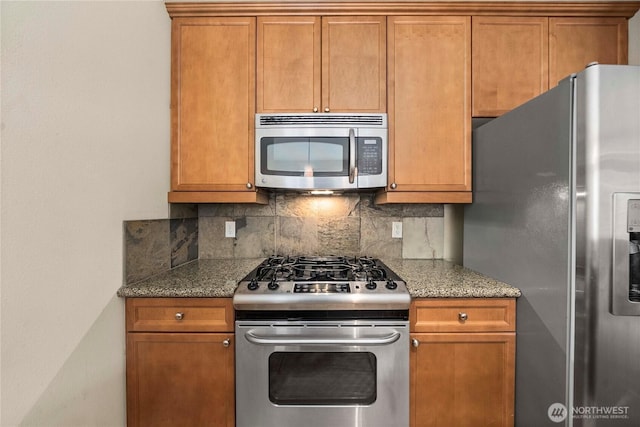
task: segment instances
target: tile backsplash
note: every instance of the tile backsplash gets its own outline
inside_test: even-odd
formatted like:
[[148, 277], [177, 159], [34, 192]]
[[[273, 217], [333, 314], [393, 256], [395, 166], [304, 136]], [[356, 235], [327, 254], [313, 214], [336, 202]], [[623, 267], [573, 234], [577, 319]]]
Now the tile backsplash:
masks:
[[179, 218], [151, 220], [124, 221], [124, 282], [128, 284], [133, 283], [163, 272], [198, 258], [198, 220], [196, 216], [192, 218]]
[[[374, 205], [372, 194], [352, 194], [323, 197], [284, 193], [272, 193], [268, 205], [230, 204], [171, 205], [170, 219], [124, 221], [124, 283], [130, 284], [147, 278], [196, 259], [233, 258], [261, 258], [276, 254], [285, 255], [364, 255], [385, 259], [398, 258], [419, 259], [444, 258], [444, 204], [402, 204]], [[236, 236], [232, 238], [225, 237], [225, 224], [228, 220], [235, 222]], [[391, 237], [393, 222], [402, 224], [402, 238]]]
[[[442, 258], [444, 247], [444, 206], [439, 204], [375, 205], [371, 194], [354, 194], [322, 197], [283, 193], [275, 193], [270, 196], [269, 205], [221, 204], [200, 205], [198, 210], [199, 224], [199, 258], [241, 258], [264, 257], [275, 254], [325, 255], [338, 254], [393, 258]], [[225, 238], [225, 221], [236, 221], [236, 238]], [[392, 238], [392, 222], [402, 222], [403, 238]]]

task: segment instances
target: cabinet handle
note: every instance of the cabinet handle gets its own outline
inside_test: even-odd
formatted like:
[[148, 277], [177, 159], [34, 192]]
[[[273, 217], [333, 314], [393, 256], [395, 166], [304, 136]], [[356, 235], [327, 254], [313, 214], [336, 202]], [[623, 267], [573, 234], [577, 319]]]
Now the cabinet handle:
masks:
[[397, 185], [394, 181], [390, 186], [391, 189], [396, 189], [397, 187]]
[[253, 186], [249, 181], [246, 185], [247, 190], [248, 189], [251, 189]]
[[324, 110], [325, 113], [329, 113], [330, 112], [330, 108], [329, 107], [325, 107]]
[[313, 112], [316, 113], [318, 112], [318, 107], [313, 107]]
[[182, 312], [177, 312], [175, 315], [175, 319], [179, 321], [184, 319], [184, 313]]
[[222, 345], [226, 348], [229, 347], [231, 342], [230, 339], [226, 338], [228, 339], [226, 339], [222, 341]]
[[467, 320], [468, 318], [468, 317], [467, 313], [463, 312], [460, 312], [458, 315], [459, 320], [463, 322]]
[[411, 340], [411, 345], [416, 348], [419, 347], [420, 343], [419, 340], [414, 338], [414, 339]]

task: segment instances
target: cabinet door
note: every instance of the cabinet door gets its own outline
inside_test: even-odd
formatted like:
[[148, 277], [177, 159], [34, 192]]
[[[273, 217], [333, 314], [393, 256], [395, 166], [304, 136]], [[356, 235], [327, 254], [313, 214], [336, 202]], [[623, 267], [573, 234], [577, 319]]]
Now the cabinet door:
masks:
[[515, 333], [480, 333], [466, 334], [446, 333], [428, 334], [412, 334], [414, 345], [411, 351], [411, 427], [438, 427], [445, 426], [468, 427], [501, 427], [514, 426], [514, 391]]
[[255, 18], [173, 18], [172, 23], [172, 160], [171, 191], [248, 191], [248, 183], [253, 183], [254, 176], [253, 155], [253, 131], [255, 96]]
[[138, 426], [218, 426], [233, 427], [235, 422], [234, 395], [234, 348], [231, 334], [181, 333], [128, 333], [127, 341], [127, 425], [131, 427]]
[[386, 112], [386, 17], [324, 17], [322, 23], [322, 111], [341, 112]]
[[476, 117], [491, 117], [498, 116], [535, 97], [548, 89], [548, 17], [497, 17], [472, 17], [472, 58], [473, 88], [472, 99], [473, 109], [472, 114]]
[[555, 87], [558, 82], [572, 73], [578, 72], [584, 69], [586, 65], [592, 62], [598, 62], [602, 64], [627, 64], [628, 45], [627, 26], [627, 20], [623, 18], [572, 18], [550, 18], [549, 24], [550, 32], [550, 86]]
[[[470, 17], [416, 16], [398, 17], [388, 17], [388, 103], [389, 125], [389, 182], [391, 190], [386, 193], [387, 200], [376, 199], [380, 201], [415, 202], [446, 201], [447, 192], [471, 192], [471, 136], [470, 132], [471, 46]], [[435, 201], [422, 197], [420, 192], [440, 192]], [[403, 194], [408, 197], [396, 197], [393, 193]]]
[[321, 65], [320, 60], [321, 26], [319, 17], [307, 16], [297, 17], [286, 16], [282, 17], [258, 17], [257, 44], [257, 109], [258, 113], [269, 112], [311, 112], [320, 108]]

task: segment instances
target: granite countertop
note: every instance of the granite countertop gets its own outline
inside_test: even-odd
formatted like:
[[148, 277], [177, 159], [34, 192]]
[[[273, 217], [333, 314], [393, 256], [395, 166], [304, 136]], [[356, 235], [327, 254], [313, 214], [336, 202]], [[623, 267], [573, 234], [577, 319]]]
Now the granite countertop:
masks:
[[[117, 293], [119, 297], [231, 297], [239, 281], [261, 263], [264, 259], [225, 259], [197, 260], [153, 277], [139, 282], [122, 286]], [[515, 298], [521, 295], [520, 290], [511, 286], [450, 262], [442, 260], [431, 260], [399, 259], [387, 260], [383, 259], [384, 263], [407, 282], [407, 286], [412, 298]]]
[[405, 281], [412, 298], [516, 298], [522, 295], [520, 290], [507, 284], [493, 279], [451, 262], [440, 260], [395, 259], [382, 261]]
[[169, 271], [135, 283], [122, 286], [118, 291], [117, 295], [121, 297], [232, 297], [238, 282], [242, 279], [262, 262], [264, 258], [257, 259], [223, 259], [197, 260], [173, 269]]

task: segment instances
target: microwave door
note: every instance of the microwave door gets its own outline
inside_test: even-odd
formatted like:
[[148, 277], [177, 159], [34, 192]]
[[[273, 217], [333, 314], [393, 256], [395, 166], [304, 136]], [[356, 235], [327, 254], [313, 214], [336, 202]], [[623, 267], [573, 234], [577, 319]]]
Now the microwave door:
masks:
[[263, 187], [303, 190], [334, 189], [357, 189], [357, 181], [355, 175], [355, 129], [351, 138], [349, 128], [341, 129], [295, 128], [297, 129], [262, 129], [256, 139], [256, 182]]

